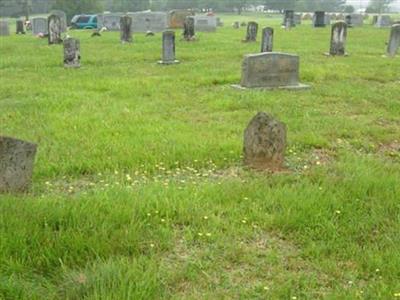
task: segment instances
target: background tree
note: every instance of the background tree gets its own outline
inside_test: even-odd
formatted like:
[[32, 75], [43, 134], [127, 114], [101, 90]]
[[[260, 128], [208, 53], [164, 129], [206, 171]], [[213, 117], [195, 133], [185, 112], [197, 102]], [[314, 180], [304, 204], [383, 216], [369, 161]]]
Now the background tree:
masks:
[[391, 3], [394, 1], [392, 0], [370, 0], [369, 4], [366, 10], [367, 13], [380, 13], [387, 12]]
[[85, 14], [102, 12], [103, 11], [103, 7], [101, 1], [97, 0], [56, 0], [54, 5], [53, 6], [54, 9], [58, 9], [62, 10], [66, 13], [68, 21], [69, 20], [75, 15], [78, 14]]
[[343, 7], [343, 11], [346, 13], [354, 13], [355, 9], [354, 6], [350, 5], [346, 5]]

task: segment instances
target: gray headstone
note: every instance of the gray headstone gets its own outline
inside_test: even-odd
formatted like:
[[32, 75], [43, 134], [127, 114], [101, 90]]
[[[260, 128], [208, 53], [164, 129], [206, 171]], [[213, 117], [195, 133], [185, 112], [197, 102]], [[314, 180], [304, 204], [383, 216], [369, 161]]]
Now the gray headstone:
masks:
[[297, 25], [301, 25], [301, 19], [302, 21], [301, 14], [297, 13], [299, 14], [294, 14], [294, 24]]
[[80, 41], [77, 39], [72, 38], [69, 38], [65, 39], [63, 44], [64, 46], [64, 67], [69, 68], [79, 68], [80, 66], [80, 57], [81, 59], [80, 52]]
[[215, 16], [197, 15], [195, 17], [194, 15], [195, 27], [195, 31], [198, 32], [212, 32], [216, 31], [217, 25], [217, 19]]
[[285, 10], [284, 14], [283, 21], [282, 25], [287, 28], [295, 27], [294, 15], [294, 11], [292, 10]]
[[349, 14], [345, 16], [345, 22], [347, 23], [348, 27], [355, 27], [362, 26], [364, 20], [363, 15], [359, 14]]
[[131, 43], [132, 41], [132, 19], [131, 17], [127, 15], [120, 18], [120, 37], [121, 43]]
[[56, 15], [50, 15], [48, 18], [48, 32], [49, 30], [48, 39], [48, 43], [49, 45], [62, 43], [61, 32], [62, 34], [62, 26], [61, 19]]
[[240, 22], [237, 21], [233, 23], [232, 27], [235, 29], [239, 29], [240, 27]]
[[317, 11], [314, 13], [313, 22], [313, 27], [325, 27], [326, 25], [326, 13], [323, 11]]
[[247, 26], [247, 30], [246, 37], [244, 41], [245, 42], [256, 42], [258, 31], [258, 23], [254, 22], [249, 22]]
[[30, 187], [31, 183], [37, 146], [34, 144], [20, 140], [8, 137], [0, 137], [0, 193], [19, 192], [27, 191]]
[[7, 20], [0, 20], [0, 36], [8, 36], [10, 35], [9, 24]]
[[391, 29], [390, 36], [388, 44], [387, 51], [388, 56], [394, 57], [397, 53], [400, 46], [400, 24], [394, 24], [396, 25], [392, 25]]
[[272, 52], [273, 50], [273, 38], [274, 32], [273, 28], [267, 27], [263, 29], [262, 33], [261, 52]]
[[191, 41], [195, 39], [195, 21], [193, 16], [187, 16], [184, 23], [184, 29], [183, 36], [186, 41]]
[[282, 169], [283, 165], [286, 146], [286, 125], [275, 119], [271, 116], [263, 112], [259, 112], [250, 122], [244, 132], [244, 144], [243, 148], [244, 162], [245, 165], [258, 170], [265, 170], [276, 171]]
[[168, 30], [163, 32], [162, 41], [162, 61], [158, 62], [161, 64], [175, 64], [180, 62], [176, 60], [175, 51], [175, 32], [173, 31]]
[[330, 49], [329, 54], [335, 56], [341, 56], [346, 55], [346, 51], [345, 50], [346, 46], [347, 32], [347, 25], [344, 21], [339, 21], [332, 25], [331, 34]]
[[120, 19], [123, 15], [124, 14], [116, 13], [104, 13], [106, 14], [102, 14], [98, 15], [98, 19], [97, 28], [101, 30], [104, 26], [108, 31], [120, 31]]
[[48, 23], [47, 18], [41, 17], [35, 17], [34, 19], [33, 17], [31, 21], [32, 25], [32, 34], [36, 36], [37, 35], [41, 34], [46, 35], [48, 34]]
[[377, 16], [377, 20], [375, 26], [379, 28], [384, 27], [390, 27], [392, 22], [391, 17], [388, 15], [379, 15], [381, 16]]
[[378, 20], [378, 15], [374, 15], [372, 19], [372, 25], [376, 25]]
[[62, 33], [67, 31], [67, 18], [66, 13], [60, 10], [52, 10], [50, 13], [50, 15], [55, 15], [59, 17], [61, 21], [61, 31]]
[[308, 86], [299, 83], [299, 57], [296, 55], [274, 52], [268, 52], [270, 53], [250, 54], [245, 56], [242, 66], [242, 77], [240, 86], [233, 86], [240, 88], [260, 88], [269, 89], [274, 88], [297, 89], [308, 88]]
[[16, 23], [16, 34], [25, 34], [24, 22], [21, 20], [17, 20]]
[[132, 19], [132, 32], [138, 32], [143, 33], [150, 32], [161, 32], [165, 30], [168, 26], [168, 17], [167, 13], [163, 12], [137, 12], [133, 13], [127, 13]]

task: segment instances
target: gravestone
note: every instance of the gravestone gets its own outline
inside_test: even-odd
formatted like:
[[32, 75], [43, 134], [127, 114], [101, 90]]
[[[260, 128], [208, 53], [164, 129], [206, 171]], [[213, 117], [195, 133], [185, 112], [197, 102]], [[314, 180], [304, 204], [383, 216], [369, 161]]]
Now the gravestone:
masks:
[[163, 32], [162, 43], [162, 60], [158, 62], [161, 64], [168, 64], [166, 65], [172, 64], [176, 64], [180, 62], [176, 60], [175, 51], [175, 32], [171, 30], [169, 30]]
[[400, 24], [394, 24], [396, 25], [392, 25], [391, 29], [390, 36], [387, 49], [387, 55], [391, 57], [394, 57], [397, 53], [400, 46]]
[[62, 43], [61, 32], [62, 32], [62, 28], [61, 19], [56, 15], [50, 15], [48, 18], [48, 32], [49, 30], [48, 39], [48, 43], [49, 45]]
[[192, 16], [195, 14], [191, 11], [187, 10], [173, 10], [168, 13], [168, 27], [171, 28], [184, 28], [184, 24], [187, 17]]
[[324, 21], [326, 26], [327, 25], [331, 25], [331, 19], [332, 19], [331, 15], [326, 13], [325, 16]]
[[363, 24], [364, 17], [360, 14], [349, 14], [345, 16], [345, 22], [347, 23], [348, 27], [353, 27], [362, 26]]
[[168, 17], [167, 13], [163, 12], [136, 12], [127, 14], [132, 18], [132, 32], [135, 33], [160, 32], [164, 31], [168, 26]]
[[326, 25], [325, 20], [326, 22], [326, 13], [323, 11], [317, 11], [314, 13], [313, 22], [313, 27], [325, 27]]
[[7, 20], [0, 20], [0, 36], [8, 36], [10, 35], [9, 24]]
[[232, 27], [235, 29], [239, 29], [240, 27], [240, 22], [237, 21], [233, 23]]
[[294, 16], [294, 11], [292, 10], [285, 10], [284, 13], [283, 24], [281, 25], [288, 29], [292, 27], [295, 27]]
[[47, 18], [41, 17], [36, 17], [31, 19], [32, 27], [32, 34], [36, 36], [39, 35], [47, 35], [48, 33], [48, 23]]
[[263, 112], [259, 112], [252, 119], [245, 130], [244, 135], [244, 143], [243, 148], [244, 164], [252, 169], [263, 170], [278, 171], [283, 167], [287, 136], [286, 129], [286, 125], [278, 120], [274, 119], [271, 115]]
[[59, 17], [61, 22], [61, 32], [63, 33], [67, 31], [67, 18], [66, 13], [60, 10], [52, 10], [50, 13], [50, 15], [55, 15]]
[[64, 46], [64, 67], [69, 68], [79, 68], [80, 66], [80, 61], [81, 57], [80, 54], [80, 41], [77, 39], [72, 38], [69, 38], [65, 39], [63, 44]]
[[256, 42], [258, 31], [258, 23], [254, 22], [249, 22], [247, 26], [247, 31], [245, 40], [242, 42]]
[[375, 26], [379, 28], [384, 27], [390, 27], [392, 22], [391, 17], [388, 15], [381, 15], [377, 17], [377, 20]]
[[127, 15], [120, 18], [120, 37], [121, 43], [131, 43], [132, 41], [132, 19], [131, 17]]
[[24, 22], [21, 20], [17, 20], [16, 23], [16, 34], [25, 34], [26, 32], [25, 33]]
[[374, 15], [372, 19], [372, 25], [376, 25], [378, 20], [378, 15]]
[[233, 87], [241, 89], [253, 88], [270, 89], [274, 88], [289, 89], [302, 89], [310, 87], [299, 83], [299, 56], [289, 54], [274, 52], [268, 52], [270, 53], [250, 54], [245, 56], [242, 66], [242, 77], [240, 85], [234, 85]]
[[98, 20], [97, 27], [98, 29], [102, 29], [103, 27], [107, 29], [107, 31], [120, 31], [120, 20], [123, 15], [124, 14], [116, 13], [106, 13], [98, 15]]
[[297, 27], [297, 25], [301, 25], [302, 18], [301, 14], [297, 13], [299, 14], [294, 14], [294, 23]]
[[223, 27], [224, 26], [224, 22], [222, 21], [220, 17], [217, 17], [216, 19], [218, 28], [219, 27]]
[[342, 56], [347, 55], [345, 50], [346, 46], [347, 32], [347, 25], [344, 21], [339, 21], [332, 25], [331, 32], [330, 50], [328, 55], [337, 56]]
[[216, 31], [217, 27], [217, 18], [214, 16], [200, 15], [196, 15], [195, 17], [194, 15], [195, 27], [195, 31], [198, 32], [212, 32]]
[[31, 184], [35, 158], [37, 147], [35, 144], [12, 138], [8, 137], [0, 137], [0, 193], [19, 192], [23, 192], [29, 189]]
[[272, 52], [273, 50], [273, 38], [274, 32], [273, 28], [267, 27], [263, 29], [262, 33], [261, 52]]
[[195, 38], [195, 21], [193, 16], [187, 16], [184, 25], [184, 30], [183, 34], [184, 40], [189, 41], [193, 41]]

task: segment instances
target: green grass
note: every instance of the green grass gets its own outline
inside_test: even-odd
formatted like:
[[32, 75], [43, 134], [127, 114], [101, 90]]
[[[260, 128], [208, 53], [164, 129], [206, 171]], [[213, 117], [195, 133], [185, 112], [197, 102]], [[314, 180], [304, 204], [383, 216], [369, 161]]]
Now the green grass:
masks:
[[[62, 68], [62, 46], [47, 46], [47, 41], [28, 36], [0, 37], [0, 134], [35, 141], [39, 144], [32, 191], [25, 195], [0, 195], [0, 299], [295, 299], [395, 299], [400, 290], [400, 156], [399, 152], [400, 112], [400, 58], [382, 58], [390, 31], [369, 26], [348, 29], [348, 57], [327, 58], [322, 54], [329, 49], [330, 28], [312, 29], [309, 22], [288, 32], [278, 27], [281, 20], [256, 18], [261, 26], [272, 25], [275, 29], [275, 51], [297, 53], [301, 59], [301, 81], [313, 85], [309, 91], [237, 91], [229, 86], [240, 81], [243, 54], [259, 52], [260, 43], [244, 44], [245, 29], [235, 30], [229, 26], [235, 20], [253, 20], [251, 16], [223, 16], [226, 26], [215, 33], [198, 33], [199, 41], [192, 43], [177, 41], [177, 57], [182, 64], [171, 66], [156, 65], [161, 53], [160, 34], [148, 38], [136, 33], [133, 45], [120, 45], [118, 33], [106, 33], [100, 38], [90, 38], [90, 31], [74, 31], [70, 34], [81, 39], [82, 69], [69, 70]], [[243, 169], [241, 158], [243, 130], [256, 111], [270, 112], [288, 126], [287, 172], [270, 175]]]

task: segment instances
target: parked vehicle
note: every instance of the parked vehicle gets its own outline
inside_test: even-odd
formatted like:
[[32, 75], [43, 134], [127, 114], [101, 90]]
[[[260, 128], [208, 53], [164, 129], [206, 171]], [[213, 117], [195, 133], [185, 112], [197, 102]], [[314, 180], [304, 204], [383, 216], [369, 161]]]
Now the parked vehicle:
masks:
[[71, 23], [71, 27], [75, 29], [93, 29], [97, 28], [97, 15], [76, 15], [72, 18]]

